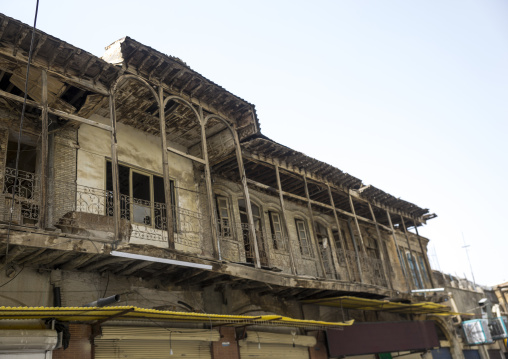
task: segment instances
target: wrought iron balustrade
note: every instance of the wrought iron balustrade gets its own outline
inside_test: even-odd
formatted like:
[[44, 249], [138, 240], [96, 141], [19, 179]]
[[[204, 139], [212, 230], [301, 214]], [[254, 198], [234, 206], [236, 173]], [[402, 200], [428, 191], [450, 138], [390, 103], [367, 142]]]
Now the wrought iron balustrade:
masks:
[[[18, 170], [16, 175], [16, 169], [5, 167], [3, 173], [3, 190], [1, 194], [0, 213], [3, 221], [9, 221], [10, 217], [10, 211], [12, 206], [12, 223], [20, 225], [27, 225], [32, 226], [37, 225], [39, 220], [40, 198], [40, 183], [39, 176], [35, 173]], [[14, 199], [13, 196], [13, 189], [14, 191]]]
[[387, 281], [383, 271], [383, 262], [379, 259], [371, 257], [362, 253], [356, 253], [355, 251], [338, 249], [337, 252], [338, 255], [339, 265], [344, 266], [348, 265], [352, 276], [353, 276], [352, 280], [355, 281], [360, 282], [360, 274], [358, 268], [358, 263], [360, 263], [363, 282], [387, 287]]

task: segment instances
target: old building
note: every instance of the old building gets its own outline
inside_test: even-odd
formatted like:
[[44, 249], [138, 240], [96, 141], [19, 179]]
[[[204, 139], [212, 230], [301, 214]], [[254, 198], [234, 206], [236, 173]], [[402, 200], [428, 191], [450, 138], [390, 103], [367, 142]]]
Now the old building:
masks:
[[[467, 315], [457, 315], [453, 317], [451, 321], [442, 324], [447, 328], [441, 334], [441, 347], [442, 355], [451, 355], [458, 356], [461, 352], [466, 359], [483, 358], [500, 359], [506, 357], [507, 353], [506, 346], [502, 340], [495, 340], [491, 343], [487, 343], [482, 345], [475, 345], [469, 344], [464, 333], [464, 321], [482, 318], [482, 309], [485, 311], [491, 311], [492, 318], [507, 316], [496, 296], [498, 291], [489, 287], [479, 285], [467, 279], [447, 274], [437, 271], [433, 271], [434, 281], [438, 287], [444, 288], [443, 295], [446, 297], [454, 311], [460, 313], [470, 313]], [[490, 304], [488, 308], [484, 308], [479, 304], [486, 299]]]
[[[427, 255], [428, 240], [418, 234], [418, 228], [434, 217], [429, 211], [395, 197], [340, 170], [273, 141], [262, 134], [254, 106], [197, 73], [176, 57], [168, 56], [127, 37], [108, 46], [102, 59], [37, 30], [27, 79], [27, 65], [30, 54], [31, 27], [0, 14], [0, 262], [0, 298], [3, 306], [0, 310], [4, 337], [17, 329], [30, 329], [27, 335], [57, 331], [69, 336], [60, 327], [70, 322], [70, 347], [53, 351], [54, 358], [139, 358], [153, 352], [153, 357], [177, 356], [226, 358], [251, 357], [327, 358], [332, 355], [377, 354], [365, 344], [363, 352], [332, 354], [329, 347], [335, 335], [330, 330], [326, 341], [323, 330], [357, 322], [377, 323], [388, 321], [417, 326], [411, 337], [396, 325], [402, 338], [386, 352], [420, 353], [437, 345], [431, 340], [425, 344], [416, 333], [435, 333], [434, 326], [446, 321], [451, 309], [444, 304], [426, 303], [425, 297], [411, 291], [435, 288]], [[92, 308], [82, 306], [108, 296], [119, 295], [118, 307]], [[28, 97], [23, 111], [25, 84]], [[40, 344], [39, 351], [54, 349]]]

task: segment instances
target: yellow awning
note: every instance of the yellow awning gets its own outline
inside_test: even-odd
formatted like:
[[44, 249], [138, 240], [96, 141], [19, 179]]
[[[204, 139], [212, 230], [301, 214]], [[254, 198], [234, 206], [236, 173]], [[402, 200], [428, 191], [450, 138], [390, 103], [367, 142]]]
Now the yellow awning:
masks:
[[54, 318], [60, 321], [69, 322], [87, 322], [111, 320], [134, 320], [139, 319], [176, 322], [210, 323], [213, 325], [229, 326], [242, 325], [265, 325], [288, 326], [307, 328], [326, 328], [352, 325], [354, 321], [340, 322], [329, 322], [295, 319], [287, 317], [274, 315], [248, 316], [195, 313], [187, 312], [161, 311], [159, 310], [140, 308], [133, 306], [117, 306], [113, 307], [0, 307], [0, 319], [39, 319]]
[[462, 313], [452, 312], [449, 306], [431, 302], [425, 302], [410, 304], [400, 303], [383, 300], [368, 299], [348, 296], [341, 296], [343, 297], [326, 298], [322, 299], [308, 300], [302, 301], [305, 303], [336, 307], [348, 309], [353, 309], [371, 311], [385, 311], [397, 313], [412, 314], [453, 315], [475, 315], [470, 313]]

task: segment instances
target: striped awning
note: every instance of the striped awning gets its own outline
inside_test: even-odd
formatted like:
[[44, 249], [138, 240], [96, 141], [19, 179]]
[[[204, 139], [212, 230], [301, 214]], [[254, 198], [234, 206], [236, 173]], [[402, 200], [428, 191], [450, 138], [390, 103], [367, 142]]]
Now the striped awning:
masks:
[[353, 320], [345, 322], [330, 322], [296, 319], [284, 316], [272, 315], [249, 316], [213, 314], [186, 312], [163, 311], [132, 306], [117, 306], [113, 307], [0, 307], [0, 319], [43, 319], [52, 318], [66, 322], [90, 322], [112, 320], [151, 320], [172, 322], [195, 323], [211, 323], [212, 325], [231, 326], [256, 325], [285, 326], [307, 328], [329, 328], [345, 326], [349, 326], [353, 324]]
[[432, 302], [423, 302], [410, 304], [380, 300], [346, 296], [342, 296], [340, 297], [327, 298], [311, 300], [303, 300], [304, 303], [335, 307], [349, 309], [353, 309], [369, 311], [382, 311], [406, 314], [416, 314], [449, 315], [475, 315], [471, 313], [461, 313], [453, 312], [449, 306]]

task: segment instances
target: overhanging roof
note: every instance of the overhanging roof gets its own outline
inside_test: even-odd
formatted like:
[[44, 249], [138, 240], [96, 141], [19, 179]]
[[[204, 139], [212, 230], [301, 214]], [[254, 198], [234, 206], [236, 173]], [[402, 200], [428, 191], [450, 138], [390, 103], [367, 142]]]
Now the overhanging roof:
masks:
[[414, 204], [396, 197], [370, 185], [363, 185], [362, 180], [339, 169], [327, 163], [320, 161], [305, 154], [278, 143], [262, 135], [258, 134], [242, 142], [242, 148], [254, 154], [269, 157], [277, 158], [296, 168], [304, 169], [309, 172], [326, 179], [337, 186], [355, 191], [362, 197], [370, 201], [378, 202], [379, 204], [399, 210], [413, 217], [420, 218], [426, 215], [427, 219], [435, 218], [435, 215], [428, 215], [430, 209], [422, 208]]
[[371, 299], [360, 298], [356, 297], [343, 296], [341, 297], [327, 298], [303, 301], [304, 303], [343, 308], [370, 311], [383, 311], [404, 314], [422, 314], [445, 315], [475, 315], [471, 313], [459, 313], [451, 311], [450, 307], [445, 305], [431, 302], [425, 302], [410, 304]]
[[60, 321], [69, 322], [84, 322], [105, 321], [110, 319], [119, 320], [152, 320], [172, 322], [193, 323], [210, 323], [217, 325], [226, 326], [262, 325], [310, 328], [329, 328], [345, 326], [349, 326], [353, 324], [353, 320], [345, 322], [328, 322], [296, 319], [277, 315], [244, 316], [240, 315], [227, 315], [185, 312], [163, 311], [132, 306], [116, 306], [114, 307], [0, 307], [0, 320], [5, 319], [39, 319], [54, 318]]

